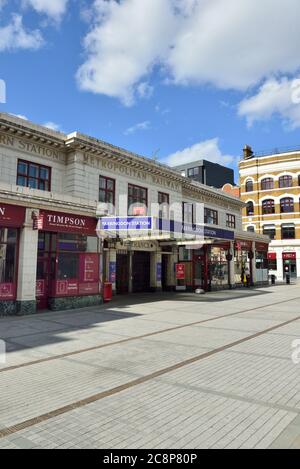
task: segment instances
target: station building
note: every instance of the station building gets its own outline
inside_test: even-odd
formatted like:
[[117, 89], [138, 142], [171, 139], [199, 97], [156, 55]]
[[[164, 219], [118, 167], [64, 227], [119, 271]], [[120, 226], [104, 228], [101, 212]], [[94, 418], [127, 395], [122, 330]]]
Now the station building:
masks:
[[243, 228], [247, 231], [267, 235], [271, 240], [268, 253], [269, 269], [271, 275], [275, 275], [278, 280], [283, 280], [288, 273], [292, 278], [300, 278], [300, 149], [290, 149], [282, 152], [278, 151], [256, 154], [252, 151], [252, 147], [246, 146], [244, 150], [244, 158], [239, 164], [241, 192], [241, 199], [245, 204], [243, 211]]
[[[190, 180], [167, 166], [77, 132], [68, 135], [45, 128], [7, 114], [0, 114], [0, 315], [28, 314], [47, 309], [60, 310], [99, 304], [102, 300], [103, 282], [111, 282], [115, 294], [165, 290], [169, 291], [202, 289], [209, 290], [241, 286], [244, 268], [249, 267], [252, 284], [267, 282], [267, 271], [265, 267], [269, 238], [261, 234], [242, 231], [242, 201], [221, 191]], [[179, 239], [165, 233], [154, 238], [146, 234], [133, 240], [99, 236], [99, 204], [110, 204], [114, 208], [105, 215], [118, 216], [122, 214], [133, 216], [142, 214], [160, 219], [173, 218], [179, 223], [195, 224], [197, 203], [203, 205], [204, 227], [204, 238], [201, 244], [184, 235]]]

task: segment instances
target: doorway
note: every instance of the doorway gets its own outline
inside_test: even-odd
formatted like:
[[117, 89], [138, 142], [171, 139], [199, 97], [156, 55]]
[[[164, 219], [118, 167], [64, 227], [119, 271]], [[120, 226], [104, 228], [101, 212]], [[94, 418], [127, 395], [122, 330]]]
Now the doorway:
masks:
[[128, 253], [123, 253], [125, 254], [117, 254], [116, 265], [116, 288], [117, 294], [128, 294], [129, 290], [129, 257]]
[[145, 292], [149, 292], [151, 290], [150, 285], [150, 274], [151, 254], [150, 252], [138, 251], [133, 252], [132, 271], [132, 289], [133, 293]]

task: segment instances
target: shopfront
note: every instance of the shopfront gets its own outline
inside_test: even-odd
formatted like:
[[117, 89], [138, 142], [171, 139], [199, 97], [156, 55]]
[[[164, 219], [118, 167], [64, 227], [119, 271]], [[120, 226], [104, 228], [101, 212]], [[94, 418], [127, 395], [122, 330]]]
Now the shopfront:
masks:
[[229, 286], [229, 261], [230, 243], [223, 243], [225, 244], [213, 245], [211, 246], [208, 253], [209, 259], [208, 258], [209, 266], [209, 274], [210, 289], [216, 289], [225, 288]]
[[92, 297], [97, 305], [101, 291], [100, 278], [100, 263], [99, 240], [96, 234], [96, 219], [77, 215], [45, 211], [40, 211], [41, 228], [39, 232], [38, 249], [36, 295], [38, 309], [59, 309], [59, 307], [71, 307], [92, 304]]
[[292, 278], [297, 278], [297, 256], [296, 252], [282, 252], [284, 279], [288, 274]]
[[250, 272], [250, 283], [252, 284], [253, 282], [252, 261], [254, 254], [252, 250], [252, 241], [242, 240], [235, 240], [234, 258], [235, 278], [235, 284], [243, 284], [244, 280], [245, 272]]
[[255, 246], [256, 254], [256, 282], [259, 283], [264, 283], [268, 282], [269, 268], [268, 251], [269, 245], [265, 243], [256, 243], [256, 248]]
[[17, 293], [17, 282], [18, 260], [20, 229], [24, 225], [25, 217], [25, 208], [17, 206], [0, 203], [0, 314], [3, 314], [10, 310], [13, 302], [15, 302]]

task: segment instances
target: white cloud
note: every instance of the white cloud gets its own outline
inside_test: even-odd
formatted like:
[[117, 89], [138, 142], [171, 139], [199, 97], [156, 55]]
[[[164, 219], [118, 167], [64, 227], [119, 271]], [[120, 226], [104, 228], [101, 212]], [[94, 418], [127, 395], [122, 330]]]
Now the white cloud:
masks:
[[300, 56], [299, 52], [300, 40], [298, 21], [300, 14], [300, 0], [286, 0], [283, 7], [282, 0], [262, 0], [258, 3], [250, 0], [100, 0], [94, 0], [94, 20], [84, 42], [86, 59], [76, 75], [81, 89], [121, 99], [127, 105], [132, 104], [138, 93], [138, 88], [141, 82], [148, 82], [155, 66], [163, 73], [167, 81], [179, 84], [212, 84], [219, 88], [244, 90], [275, 74], [295, 73], [300, 66]]
[[169, 0], [127, 0], [119, 2], [114, 1], [96, 0], [94, 4], [96, 19], [94, 25], [84, 41], [84, 45], [87, 56], [85, 63], [79, 69], [77, 75], [78, 82], [81, 89], [118, 98], [126, 105], [131, 105], [134, 101], [136, 92], [138, 93], [140, 84], [146, 81], [142, 78], [151, 72], [154, 63], [163, 59], [167, 52], [169, 42], [174, 32], [175, 20]]
[[219, 147], [219, 141], [218, 137], [213, 139], [201, 142], [170, 155], [164, 161], [171, 166], [177, 166], [193, 162], [204, 159], [209, 161], [223, 165], [227, 165], [233, 163], [235, 158], [233, 156], [227, 155], [223, 155]]
[[0, 27], [0, 51], [8, 50], [23, 49], [36, 49], [40, 48], [43, 44], [43, 39], [41, 35], [39, 30], [28, 31], [24, 28], [22, 20], [22, 16], [14, 14], [10, 23], [6, 26]]
[[55, 131], [61, 131], [61, 129], [60, 125], [59, 125], [55, 123], [50, 121], [51, 122], [47, 122], [43, 124], [43, 126]]
[[31, 7], [39, 13], [44, 14], [48, 16], [58, 22], [66, 12], [68, 0], [23, 0], [23, 5]]
[[149, 130], [151, 125], [150, 121], [145, 121], [140, 123], [139, 123], [129, 128], [124, 131], [124, 135], [131, 135], [137, 132], [138, 131]]
[[279, 115], [290, 129], [300, 128], [300, 80], [289, 80], [288, 78], [284, 78], [277, 80], [273, 78], [266, 81], [260, 88], [256, 94], [243, 100], [239, 105], [238, 111], [239, 115], [247, 118], [248, 125], [250, 126], [256, 121], [268, 120], [274, 115]]

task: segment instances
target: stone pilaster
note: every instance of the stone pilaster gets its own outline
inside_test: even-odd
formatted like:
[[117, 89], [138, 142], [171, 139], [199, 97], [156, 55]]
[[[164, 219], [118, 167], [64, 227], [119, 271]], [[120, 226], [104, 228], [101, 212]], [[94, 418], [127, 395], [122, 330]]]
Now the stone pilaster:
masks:
[[37, 261], [38, 239], [38, 230], [33, 230], [32, 209], [26, 209], [26, 220], [23, 229], [21, 229], [20, 237], [19, 252], [18, 278], [17, 297], [17, 313], [22, 315], [27, 314], [31, 314], [36, 312], [36, 283]]

